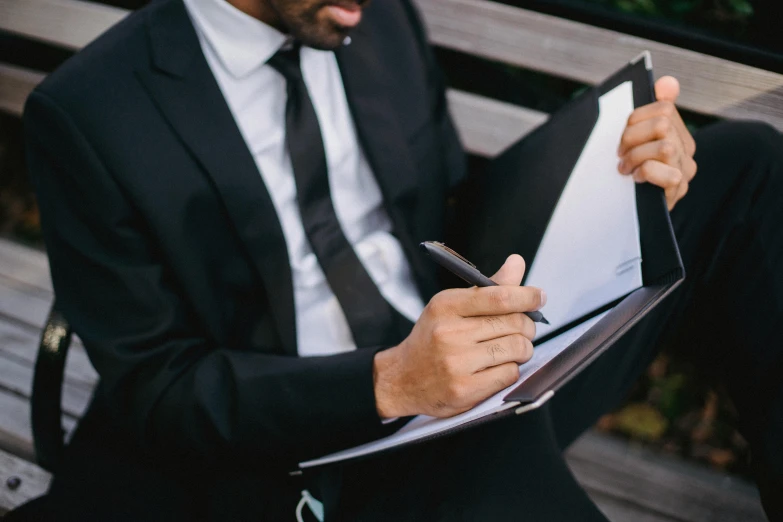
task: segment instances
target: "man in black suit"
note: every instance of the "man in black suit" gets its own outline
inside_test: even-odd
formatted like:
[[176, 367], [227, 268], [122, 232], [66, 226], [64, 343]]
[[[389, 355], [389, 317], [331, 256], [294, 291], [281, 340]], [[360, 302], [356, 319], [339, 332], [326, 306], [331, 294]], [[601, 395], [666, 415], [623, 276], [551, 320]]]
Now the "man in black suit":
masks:
[[[621, 144], [621, 172], [664, 187], [671, 208], [694, 182], [694, 194], [673, 212], [691, 282], [540, 412], [473, 429], [431, 445], [306, 476], [289, 476], [298, 462], [380, 437], [400, 426], [397, 418], [421, 413], [446, 417], [465, 410], [517, 379], [517, 364], [529, 360], [534, 326], [524, 314], [545, 304], [542, 290], [519, 286], [525, 263], [513, 255], [495, 276], [499, 288], [441, 290], [432, 267], [416, 253], [416, 242], [444, 236], [448, 194], [466, 178], [463, 154], [447, 112], [443, 84], [415, 10], [407, 1], [360, 4], [351, 1], [269, 0], [161, 0], [127, 18], [54, 73], [30, 96], [25, 113], [29, 166], [37, 187], [58, 305], [82, 339], [101, 378], [91, 407], [77, 430], [48, 495], [15, 514], [62, 520], [290, 520], [304, 488], [325, 503], [327, 520], [482, 520], [527, 517], [531, 520], [604, 520], [565, 467], [560, 451], [619, 398], [645, 366], [660, 336], [701, 317], [716, 318], [711, 307], [688, 310], [686, 305], [731, 281], [743, 281], [742, 302], [723, 291], [717, 303], [757, 317], [758, 336], [738, 364], [738, 401], [745, 400], [749, 438], [760, 456], [762, 488], [771, 493], [782, 476], [777, 437], [781, 432], [780, 343], [770, 345], [781, 319], [780, 235], [770, 228], [781, 208], [780, 135], [761, 125], [722, 125], [698, 136], [701, 169], [716, 176], [696, 186], [695, 143], [673, 106], [679, 88], [673, 78], [658, 82], [659, 102], [635, 111]], [[751, 227], [747, 259], [723, 248], [740, 226]], [[739, 273], [757, 267], [753, 284], [745, 284]], [[736, 334], [730, 323], [719, 330], [725, 337]]]

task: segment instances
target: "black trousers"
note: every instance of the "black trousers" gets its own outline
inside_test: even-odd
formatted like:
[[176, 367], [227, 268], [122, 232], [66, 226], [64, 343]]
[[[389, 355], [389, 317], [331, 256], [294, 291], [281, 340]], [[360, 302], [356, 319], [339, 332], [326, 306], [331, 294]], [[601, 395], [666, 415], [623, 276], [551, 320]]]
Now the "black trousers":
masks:
[[780, 497], [783, 492], [783, 137], [771, 127], [755, 123], [720, 123], [701, 130], [696, 136], [699, 171], [688, 193], [671, 214], [687, 273], [686, 281], [661, 305], [539, 411], [483, 425], [436, 442], [424, 444], [401, 453], [357, 463], [343, 468], [339, 493], [326, 501], [334, 520], [401, 521], [405, 520], [450, 521], [520, 520], [545, 522], [606, 520], [575, 481], [564, 462], [562, 450], [621, 400], [663, 344], [692, 355], [701, 367], [724, 380], [740, 413], [742, 434], [749, 440], [764, 506], [771, 521], [783, 520]]
[[[224, 488], [233, 492], [234, 505], [220, 512], [237, 511], [231, 520], [292, 520], [299, 489], [308, 488], [327, 504], [327, 520], [350, 521], [602, 521], [606, 520], [572, 477], [561, 452], [604, 413], [619, 403], [662, 345], [669, 343], [693, 356], [704, 367], [725, 380], [741, 414], [742, 431], [751, 445], [764, 507], [772, 521], [783, 520], [780, 497], [783, 492], [783, 137], [768, 126], [750, 123], [721, 123], [700, 131], [696, 136], [699, 171], [686, 198], [671, 213], [688, 275], [684, 284], [634, 329], [570, 383], [541, 410], [483, 425], [435, 442], [419, 445], [402, 452], [347, 465], [314, 478], [262, 478], [256, 474], [227, 478]], [[73, 476], [58, 476], [48, 495], [7, 516], [8, 520], [192, 520], [213, 517], [196, 509], [192, 493], [172, 489], [170, 482], [160, 480], [132, 455], [118, 462], [121, 447], [95, 457], [101, 448], [82, 448], [92, 455], [91, 468], [77, 470]], [[281, 493], [274, 506], [257, 505], [258, 492], [270, 488]], [[79, 451], [73, 450], [71, 458], [79, 458]]]

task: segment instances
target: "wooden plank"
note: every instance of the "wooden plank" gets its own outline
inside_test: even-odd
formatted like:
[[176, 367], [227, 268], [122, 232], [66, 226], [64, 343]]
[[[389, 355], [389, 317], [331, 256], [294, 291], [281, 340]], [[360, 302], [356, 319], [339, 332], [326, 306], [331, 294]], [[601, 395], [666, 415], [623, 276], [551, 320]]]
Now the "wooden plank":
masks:
[[682, 107], [698, 112], [728, 118], [743, 118], [767, 121], [783, 131], [783, 75], [613, 31], [484, 0], [415, 0], [423, 13], [432, 43], [443, 47], [590, 84], [597, 83], [644, 50], [651, 50], [656, 75], [672, 75], [681, 79], [682, 91], [679, 103]]
[[[441, 46], [587, 83], [597, 83], [637, 54], [646, 49], [652, 51], [657, 75], [671, 74], [682, 79], [681, 106], [694, 111], [726, 118], [746, 118], [766, 121], [783, 130], [783, 75], [613, 31], [484, 0], [417, 0], [429, 29], [432, 42]], [[0, 6], [0, 28], [74, 49], [80, 48], [127, 14], [125, 10], [76, 0], [5, 0]]]
[[[0, 450], [0, 516], [24, 503], [45, 493], [51, 480], [51, 474], [36, 465]], [[13, 477], [20, 479], [19, 485], [16, 489], [12, 489], [7, 486], [7, 480]]]
[[[36, 330], [31, 327], [16, 323], [0, 321], [0, 357], [14, 360], [32, 367], [35, 363], [41, 330]], [[88, 389], [93, 387], [97, 381], [98, 377], [97, 373], [92, 366], [80, 342], [73, 342], [70, 348], [66, 362], [65, 379], [77, 386], [81, 386]], [[73, 341], [79, 341], [76, 337]]]
[[578, 480], [587, 491], [598, 496], [607, 496], [629, 505], [639, 506], [643, 511], [678, 520], [688, 520], [708, 522], [729, 522], [739, 520], [746, 522], [763, 522], [765, 519], [756, 488], [740, 479], [690, 464], [640, 448], [631, 447], [625, 442], [589, 433], [573, 445], [567, 453], [568, 463]]
[[0, 276], [4, 276], [49, 293], [50, 298], [53, 291], [49, 270], [48, 259], [45, 252], [22, 245], [6, 239], [0, 239]]
[[674, 518], [650, 511], [645, 508], [639, 506], [611, 496], [598, 493], [592, 491], [588, 491], [588, 495], [607, 519], [613, 522], [683, 522], [682, 518]]
[[74, 50], [80, 49], [127, 15], [127, 10], [80, 0], [3, 0], [0, 4], [0, 30], [6, 31]]
[[462, 91], [451, 89], [447, 94], [450, 110], [464, 147], [469, 152], [484, 156], [493, 157], [546, 120], [548, 116], [543, 113]]
[[52, 302], [50, 298], [30, 293], [25, 285], [6, 278], [0, 278], [0, 321], [4, 317], [9, 320], [32, 326], [32, 327], [42, 329], [46, 322]]
[[2, 422], [0, 422], [0, 451], [5, 451], [31, 462], [35, 462], [30, 419], [30, 409], [28, 401], [0, 390], [0, 412], [2, 412]]
[[[0, 422], [0, 450], [5, 451], [34, 463], [34, 454], [30, 416], [30, 405], [28, 400], [4, 391], [0, 391], [0, 412], [2, 412], [2, 422]], [[68, 436], [75, 426], [76, 422], [72, 416], [63, 415], [63, 424]]]
[[0, 63], [0, 111], [19, 116], [22, 112], [26, 98], [31, 91], [43, 79], [44, 74], [37, 72], [14, 66]]
[[[0, 389], [24, 399], [30, 401], [32, 393], [33, 366], [21, 361], [0, 354]], [[62, 389], [62, 408], [64, 412], [73, 417], [79, 418], [85, 413], [92, 394], [92, 386], [82, 383], [65, 380]]]

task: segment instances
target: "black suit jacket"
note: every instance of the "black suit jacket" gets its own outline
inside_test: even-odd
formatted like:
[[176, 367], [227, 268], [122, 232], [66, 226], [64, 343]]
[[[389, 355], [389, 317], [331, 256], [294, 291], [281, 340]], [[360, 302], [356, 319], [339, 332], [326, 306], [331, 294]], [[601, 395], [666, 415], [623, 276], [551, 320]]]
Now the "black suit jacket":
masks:
[[[113, 438], [123, 442], [113, 445], [138, 463], [148, 458], [158, 468], [198, 470], [224, 468], [228, 477], [238, 466], [253, 474], [277, 475], [302, 460], [377, 438], [386, 432], [375, 411], [372, 369], [373, 349], [317, 358], [297, 358], [292, 282], [283, 233], [268, 192], [204, 58], [182, 0], [161, 0], [129, 16], [48, 77], [28, 98], [24, 119], [29, 167], [37, 189], [58, 305], [82, 340], [101, 378], [93, 404], [72, 445], [85, 450], [59, 473], [87, 462]], [[416, 249], [416, 242], [443, 237], [446, 194], [464, 175], [464, 157], [447, 112], [443, 84], [416, 13], [407, 1], [374, 1], [348, 45], [335, 51], [359, 137], [384, 195], [384, 201], [425, 301], [438, 289], [434, 273]], [[116, 451], [103, 455], [110, 464]]]

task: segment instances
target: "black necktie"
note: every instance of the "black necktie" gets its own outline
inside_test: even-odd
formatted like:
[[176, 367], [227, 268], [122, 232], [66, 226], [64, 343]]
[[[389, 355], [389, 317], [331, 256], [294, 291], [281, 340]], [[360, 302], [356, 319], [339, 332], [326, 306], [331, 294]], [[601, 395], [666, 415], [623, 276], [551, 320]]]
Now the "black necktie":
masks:
[[286, 130], [286, 142], [291, 158], [297, 192], [297, 201], [305, 233], [332, 290], [337, 298], [346, 317], [357, 347], [379, 346], [397, 337], [397, 313], [382, 296], [357, 256], [342, 230], [334, 209], [329, 187], [327, 163], [321, 133], [316, 114], [301, 73], [298, 45], [290, 49], [279, 51], [267, 62], [287, 79]]

